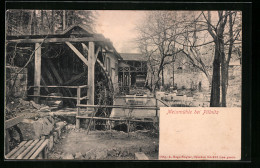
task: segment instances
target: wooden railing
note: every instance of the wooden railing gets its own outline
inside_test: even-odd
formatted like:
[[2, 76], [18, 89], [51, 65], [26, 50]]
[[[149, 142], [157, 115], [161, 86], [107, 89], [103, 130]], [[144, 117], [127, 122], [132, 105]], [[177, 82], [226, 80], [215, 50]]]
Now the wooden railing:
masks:
[[85, 96], [81, 97], [81, 89], [89, 87], [87, 85], [75, 86], [56, 86], [50, 85], [52, 86], [30, 86], [29, 85], [28, 90], [32, 88], [62, 88], [73, 89], [77, 89], [77, 96], [75, 97], [59, 96], [37, 95], [28, 95], [26, 96], [33, 97], [49, 98], [53, 98], [68, 99], [72, 99], [77, 100], [77, 102], [88, 98], [88, 96]]

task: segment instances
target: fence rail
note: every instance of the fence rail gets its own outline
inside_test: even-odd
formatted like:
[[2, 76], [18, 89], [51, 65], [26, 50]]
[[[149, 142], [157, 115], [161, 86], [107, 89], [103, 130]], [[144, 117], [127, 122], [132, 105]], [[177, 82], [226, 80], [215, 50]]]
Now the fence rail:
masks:
[[85, 96], [81, 97], [81, 89], [85, 88], [89, 88], [88, 87], [87, 85], [75, 86], [58, 86], [52, 85], [46, 86], [42, 85], [40, 86], [30, 86], [29, 85], [28, 90], [32, 88], [64, 88], [73, 89], [77, 89], [77, 97], [73, 97], [61, 96], [56, 96], [40, 95], [28, 95], [26, 96], [33, 97], [49, 98], [67, 99], [72, 99], [77, 100], [77, 103], [81, 101], [81, 100], [88, 99], [88, 96]]

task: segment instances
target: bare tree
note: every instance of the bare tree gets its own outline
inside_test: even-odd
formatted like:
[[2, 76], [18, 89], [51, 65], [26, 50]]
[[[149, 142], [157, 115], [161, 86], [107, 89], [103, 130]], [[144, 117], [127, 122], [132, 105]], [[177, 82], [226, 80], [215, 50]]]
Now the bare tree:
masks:
[[175, 60], [167, 61], [169, 58], [173, 58], [174, 54], [178, 52], [174, 47], [174, 42], [175, 40], [173, 28], [175, 20], [173, 19], [175, 12], [163, 11], [157, 11], [148, 14], [144, 22], [138, 28], [139, 33], [139, 37], [137, 40], [140, 44], [145, 45], [145, 49], [143, 50], [148, 56], [149, 67], [151, 68], [154, 75], [154, 81], [152, 90], [155, 91], [156, 87], [158, 87], [160, 80], [161, 82], [161, 86], [164, 86], [164, 67]]
[[[218, 16], [216, 20], [216, 24], [213, 24], [211, 13], [212, 12], [208, 11], [208, 16], [206, 16], [203, 11], [202, 13], [208, 26], [208, 31], [212, 37], [215, 45], [215, 52], [213, 66], [212, 88], [211, 93], [211, 98], [210, 105], [213, 107], [223, 106], [224, 108], [226, 105], [226, 96], [228, 84], [228, 68], [232, 53], [234, 41], [238, 38], [241, 31], [241, 27], [239, 26], [238, 25], [234, 35], [233, 29], [235, 21], [237, 11], [218, 11]], [[221, 82], [221, 97], [222, 99], [220, 103], [220, 80]], [[228, 48], [228, 54], [224, 53], [226, 48]], [[229, 20], [229, 24], [227, 26], [227, 20]], [[226, 43], [225, 39], [227, 39]], [[227, 34], [225, 33], [228, 32]]]
[[[140, 36], [138, 40], [147, 44], [147, 49], [143, 52], [148, 53], [156, 48], [158, 50], [151, 55], [150, 55], [148, 60], [153, 62], [154, 73], [157, 79], [154, 83], [154, 86], [158, 85], [159, 80], [163, 82], [163, 70], [166, 65], [172, 63], [173, 71], [173, 77], [174, 75], [174, 65], [176, 54], [181, 51], [186, 55], [189, 64], [203, 72], [211, 85], [211, 93], [210, 106], [215, 107], [221, 106], [226, 107], [226, 98], [228, 83], [228, 71], [230, 59], [232, 58], [232, 53], [237, 52], [241, 61], [241, 13], [237, 11], [210, 11], [206, 12], [202, 11], [190, 12], [185, 12], [159, 11], [149, 15], [139, 28]], [[169, 60], [169, 55], [173, 59]], [[162, 79], [160, 78], [160, 74], [162, 74]], [[212, 70], [208, 68], [212, 66]], [[173, 78], [173, 85], [174, 83], [174, 76]]]

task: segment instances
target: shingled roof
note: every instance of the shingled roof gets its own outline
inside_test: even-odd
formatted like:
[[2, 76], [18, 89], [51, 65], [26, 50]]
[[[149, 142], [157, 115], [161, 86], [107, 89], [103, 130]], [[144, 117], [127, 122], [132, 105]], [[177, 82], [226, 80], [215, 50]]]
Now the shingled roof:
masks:
[[127, 60], [130, 61], [128, 60], [135, 61], [147, 61], [147, 58], [143, 55], [139, 53], [120, 53], [120, 54], [123, 59], [123, 60]]

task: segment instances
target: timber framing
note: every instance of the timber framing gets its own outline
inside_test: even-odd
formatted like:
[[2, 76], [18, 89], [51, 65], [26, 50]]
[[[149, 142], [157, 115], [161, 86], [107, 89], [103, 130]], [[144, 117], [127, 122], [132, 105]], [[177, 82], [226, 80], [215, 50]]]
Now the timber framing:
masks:
[[88, 60], [79, 52], [81, 51], [79, 51], [73, 46], [74, 45], [69, 42], [65, 42], [73, 51], [85, 64], [86, 65], [88, 65]]
[[89, 41], [96, 42], [110, 42], [110, 40], [100, 37], [84, 37], [80, 38], [49, 38], [43, 39], [45, 38], [35, 39], [18, 39], [6, 40], [7, 43], [53, 43], [70, 42], [91, 42]]
[[[107, 66], [111, 67], [112, 63], [114, 68], [119, 61], [123, 59], [114, 47], [111, 41], [100, 34], [96, 34], [79, 25], [75, 25], [70, 27], [62, 33], [58, 34], [36, 35], [6, 36], [5, 44], [10, 50], [17, 45], [25, 50], [27, 48], [31, 49], [25, 54], [34, 55], [34, 61], [28, 64], [31, 69], [29, 76], [31, 81], [28, 87], [29, 94], [27, 96], [35, 100], [36, 104], [49, 99], [61, 99], [65, 102], [64, 104], [77, 109], [74, 113], [78, 116], [81, 114], [80, 107], [75, 106], [82, 103], [90, 106], [86, 109], [92, 112], [95, 108], [95, 80], [100, 80], [95, 78], [102, 73], [106, 79], [107, 77], [109, 90], [114, 94], [114, 89], [112, 79], [112, 71], [107, 71], [105, 67]], [[7, 122], [7, 126], [9, 127], [21, 120], [24, 116], [19, 117]], [[76, 118], [76, 127], [79, 128], [80, 124], [80, 118]], [[114, 60], [107, 64], [106, 59], [110, 58]], [[100, 70], [100, 66], [102, 72], [95, 74], [96, 69]], [[95, 67], [97, 62], [98, 68]]]

